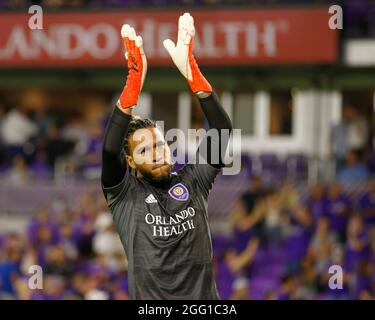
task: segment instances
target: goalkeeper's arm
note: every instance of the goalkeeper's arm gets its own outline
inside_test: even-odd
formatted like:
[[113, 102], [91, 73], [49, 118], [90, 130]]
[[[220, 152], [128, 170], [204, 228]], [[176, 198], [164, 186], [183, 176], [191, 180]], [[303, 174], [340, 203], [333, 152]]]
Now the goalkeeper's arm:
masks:
[[141, 92], [147, 69], [147, 64], [145, 55], [143, 51], [143, 42], [141, 37], [136, 35], [135, 30], [128, 25], [124, 25], [121, 31], [126, 51], [125, 57], [128, 61], [128, 66], [129, 72], [126, 83], [117, 104], [112, 113], [105, 132], [102, 151], [102, 185], [107, 188], [114, 186], [120, 183], [124, 177], [126, 170], [126, 162], [124, 159], [123, 148], [124, 140], [126, 137], [129, 125], [132, 118], [132, 108], [137, 105], [140, 92]]
[[[178, 39], [176, 45], [169, 39], [164, 40], [163, 44], [170, 55], [173, 61], [182, 74], [187, 80], [191, 89], [198, 97], [203, 111], [208, 121], [210, 129], [217, 130], [215, 134], [206, 136], [202, 142], [198, 149], [198, 155], [208, 163], [215, 167], [220, 168], [224, 166], [223, 161], [223, 157], [225, 153], [229, 139], [229, 135], [232, 130], [232, 125], [229, 118], [219, 101], [210, 84], [202, 74], [199, 68], [193, 53], [193, 42], [195, 34], [194, 19], [188, 12], [179, 17], [178, 30]], [[217, 154], [213, 157], [211, 151]]]

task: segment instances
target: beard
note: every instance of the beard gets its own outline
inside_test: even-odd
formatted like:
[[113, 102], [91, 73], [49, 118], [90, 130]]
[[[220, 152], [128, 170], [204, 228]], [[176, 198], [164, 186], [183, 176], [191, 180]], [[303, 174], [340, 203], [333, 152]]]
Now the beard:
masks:
[[173, 165], [171, 164], [167, 164], [166, 168], [163, 168], [163, 170], [161, 174], [156, 175], [151, 172], [153, 171], [147, 171], [142, 168], [138, 168], [138, 171], [142, 174], [143, 178], [152, 184], [158, 186], [162, 186], [168, 183], [169, 183], [171, 176], [171, 171], [173, 167]]

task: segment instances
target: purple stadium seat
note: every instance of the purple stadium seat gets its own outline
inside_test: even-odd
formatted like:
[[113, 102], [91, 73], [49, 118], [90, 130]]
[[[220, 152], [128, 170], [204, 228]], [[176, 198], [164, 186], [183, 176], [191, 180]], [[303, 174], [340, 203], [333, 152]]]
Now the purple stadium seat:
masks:
[[241, 161], [243, 170], [245, 170], [247, 177], [251, 177], [252, 173], [253, 165], [253, 160], [250, 154], [242, 154], [241, 157]]
[[259, 156], [259, 158], [261, 166], [261, 173], [264, 180], [266, 184], [268, 184], [272, 185], [279, 182], [284, 177], [286, 173], [284, 169], [282, 167], [277, 155], [274, 153], [264, 153]]
[[217, 272], [216, 276], [217, 280], [217, 284], [218, 290], [222, 299], [229, 299], [233, 289], [232, 290], [232, 285], [235, 278], [234, 276], [228, 268], [225, 263], [221, 263], [217, 264]]
[[274, 170], [278, 168], [279, 164], [279, 160], [276, 154], [274, 153], [264, 153], [259, 156], [262, 166], [262, 170]]
[[278, 289], [277, 288], [279, 284], [279, 280], [265, 276], [266, 277], [253, 277], [250, 282], [251, 292], [253, 297], [261, 298], [259, 299], [264, 299], [264, 295], [269, 291], [274, 291], [272, 290]]
[[212, 242], [214, 253], [214, 258], [216, 259], [220, 259], [228, 248], [229, 248], [231, 244], [231, 240], [225, 235], [217, 234], [212, 236]]
[[300, 230], [300, 231], [287, 238], [285, 241], [285, 246], [287, 254], [287, 259], [290, 261], [294, 260], [298, 260], [302, 258], [306, 252], [309, 244], [310, 238], [310, 234], [308, 231], [304, 230]]

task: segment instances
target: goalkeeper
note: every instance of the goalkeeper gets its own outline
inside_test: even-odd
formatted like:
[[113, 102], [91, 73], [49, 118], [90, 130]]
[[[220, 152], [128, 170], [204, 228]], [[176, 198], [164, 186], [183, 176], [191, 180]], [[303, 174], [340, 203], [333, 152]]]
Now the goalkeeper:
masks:
[[[220, 133], [224, 128], [227, 133], [232, 130], [231, 122], [219, 102], [211, 86], [201, 73], [193, 55], [194, 21], [190, 14], [186, 13], [179, 18], [177, 45], [167, 38], [163, 43], [174, 63], [187, 80], [193, 92], [198, 98], [203, 111], [208, 121], [210, 129], [219, 131], [219, 135], [206, 135], [199, 146], [195, 159], [186, 165], [176, 173], [171, 173], [172, 165], [169, 146], [167, 145], [161, 132], [152, 120], [132, 117], [132, 111], [137, 105], [147, 69], [147, 63], [142, 40], [129, 25], [123, 25], [121, 32], [125, 46], [129, 72], [126, 83], [118, 102], [111, 115], [104, 137], [102, 159], [102, 186], [105, 197], [113, 215], [114, 222], [129, 260], [128, 273], [129, 294], [131, 299], [219, 299], [213, 272], [211, 239], [208, 221], [207, 206], [208, 196], [216, 176], [224, 166], [222, 158], [228, 142], [228, 134], [225, 138]], [[210, 152], [219, 154], [218, 161], [214, 161]]]

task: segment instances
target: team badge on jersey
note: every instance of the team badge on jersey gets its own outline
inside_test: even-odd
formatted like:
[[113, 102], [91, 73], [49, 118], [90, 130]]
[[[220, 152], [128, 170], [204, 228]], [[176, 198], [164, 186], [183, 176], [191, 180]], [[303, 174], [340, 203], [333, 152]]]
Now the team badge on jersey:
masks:
[[181, 183], [179, 183], [170, 188], [168, 192], [171, 197], [176, 200], [181, 201], [186, 201], [189, 197], [189, 192], [186, 186]]

